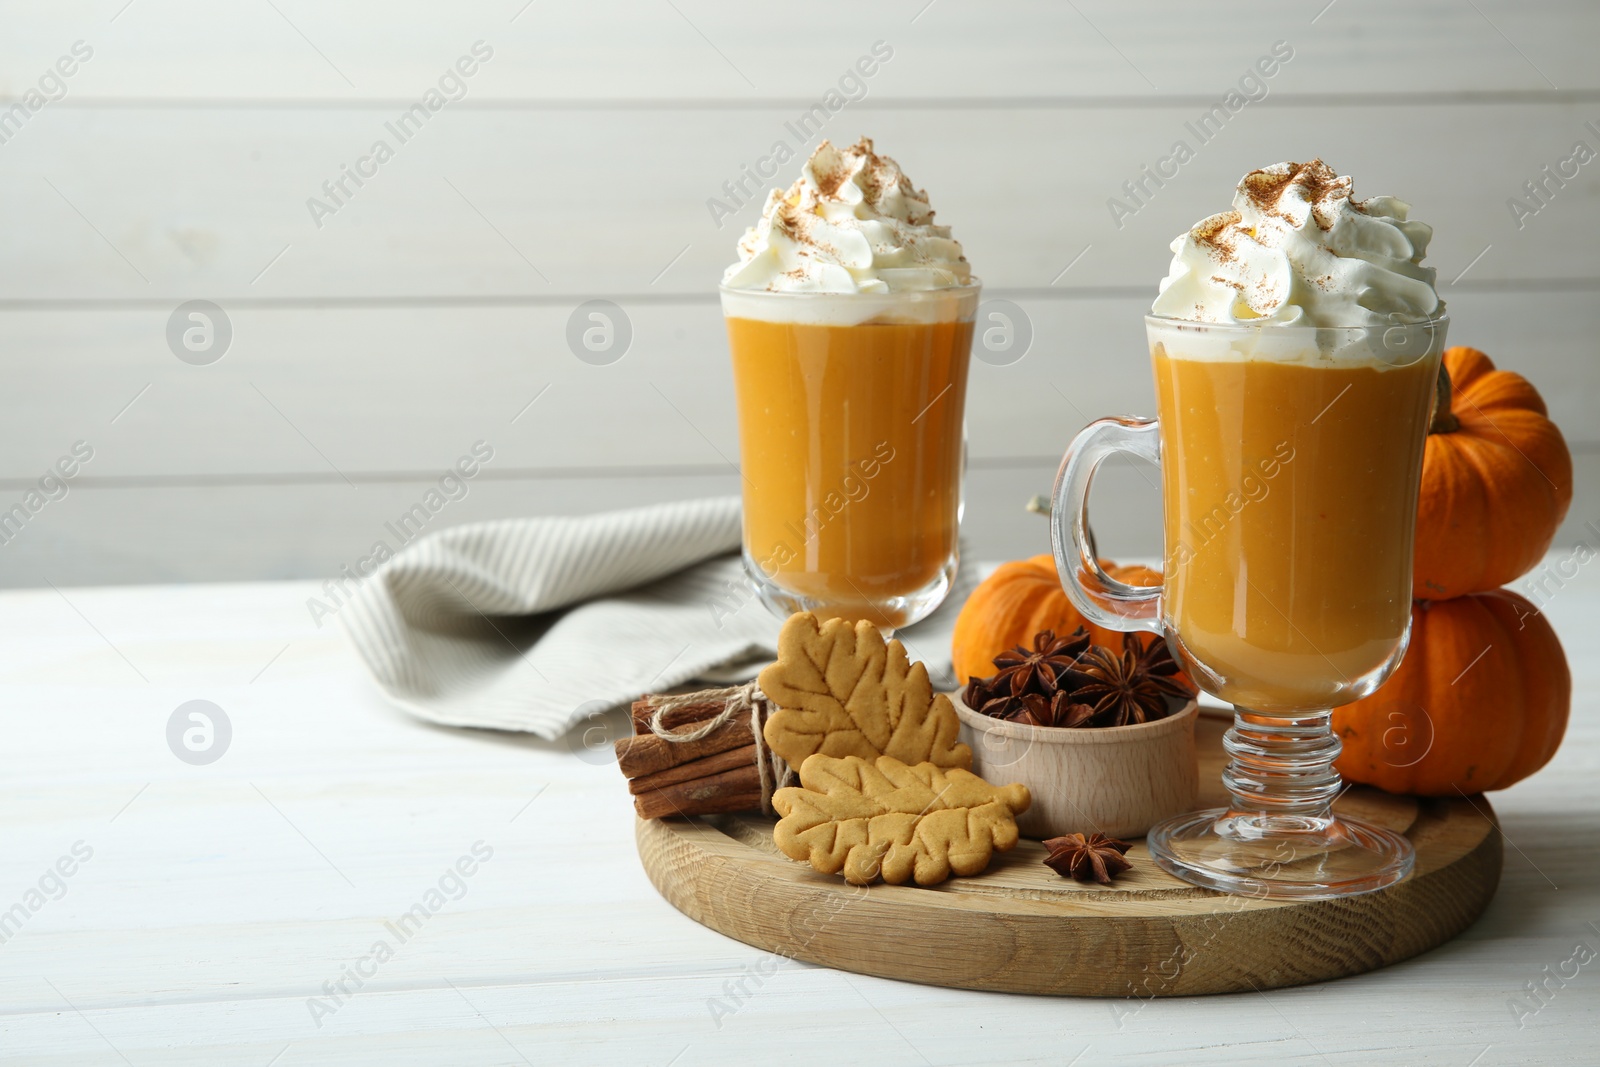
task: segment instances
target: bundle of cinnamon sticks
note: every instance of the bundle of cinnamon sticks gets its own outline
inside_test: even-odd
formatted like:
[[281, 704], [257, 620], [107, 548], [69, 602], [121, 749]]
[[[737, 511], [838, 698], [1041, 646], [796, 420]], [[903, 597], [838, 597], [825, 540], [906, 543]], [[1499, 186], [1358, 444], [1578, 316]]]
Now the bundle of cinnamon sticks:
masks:
[[[620, 739], [615, 745], [619, 768], [629, 780], [629, 792], [634, 795], [636, 811], [643, 818], [732, 812], [759, 809], [762, 801], [757, 751], [748, 714], [737, 714], [702, 738], [681, 743], [654, 735], [649, 724], [656, 711], [655, 696], [647, 696], [631, 705], [634, 736]], [[725, 710], [725, 699], [676, 705], [662, 715], [661, 727], [673, 733], [688, 733]]]

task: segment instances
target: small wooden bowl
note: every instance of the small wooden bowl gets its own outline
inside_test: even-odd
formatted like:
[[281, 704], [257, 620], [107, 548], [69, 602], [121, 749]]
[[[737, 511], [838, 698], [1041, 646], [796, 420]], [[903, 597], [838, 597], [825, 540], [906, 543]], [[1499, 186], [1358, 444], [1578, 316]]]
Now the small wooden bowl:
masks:
[[1197, 808], [1198, 778], [1195, 733], [1198, 705], [1193, 699], [1163, 719], [1147, 723], [1105, 728], [1041, 727], [991, 718], [968, 708], [956, 693], [951, 696], [962, 723], [962, 739], [973, 749], [973, 772], [993, 784], [1022, 783], [1032, 792], [1032, 806], [1016, 819], [1023, 836], [1041, 839], [1067, 834], [1101, 832], [1117, 838], [1138, 838], [1160, 820]]

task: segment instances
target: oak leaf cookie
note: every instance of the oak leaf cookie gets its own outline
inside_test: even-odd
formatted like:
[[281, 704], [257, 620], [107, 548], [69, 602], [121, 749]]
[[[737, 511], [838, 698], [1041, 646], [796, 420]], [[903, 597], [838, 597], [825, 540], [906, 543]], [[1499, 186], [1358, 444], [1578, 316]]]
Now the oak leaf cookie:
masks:
[[787, 787], [774, 793], [773, 806], [782, 817], [774, 829], [774, 843], [789, 858], [806, 861], [823, 874], [843, 873], [847, 882], [864, 886], [880, 878], [893, 885], [913, 879], [919, 885], [934, 885], [954, 875], [974, 876], [987, 868], [994, 850], [1007, 851], [1019, 841], [1015, 815], [1029, 808], [1032, 796], [1021, 783], [998, 787], [961, 768], [942, 769], [926, 762], [912, 767], [886, 755], [872, 762], [854, 756], [835, 758], [820, 754], [809, 757], [800, 768], [801, 787]]
[[762, 733], [769, 747], [794, 768], [816, 753], [834, 757], [856, 756], [868, 760], [887, 755], [908, 765], [929, 762], [941, 767], [971, 768], [972, 750], [959, 741], [960, 721], [947, 696], [934, 693], [924, 664], [910, 661], [900, 640], [886, 640], [872, 623], [832, 619], [820, 624], [814, 615], [806, 611], [789, 617], [779, 635], [777, 661], [760, 672], [758, 685], [774, 708]]

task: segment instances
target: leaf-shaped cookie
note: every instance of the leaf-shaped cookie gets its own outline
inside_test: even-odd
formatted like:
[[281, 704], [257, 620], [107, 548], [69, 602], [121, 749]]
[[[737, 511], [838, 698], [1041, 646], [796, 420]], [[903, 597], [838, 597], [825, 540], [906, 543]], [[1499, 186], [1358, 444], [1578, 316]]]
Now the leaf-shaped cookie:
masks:
[[934, 693], [924, 664], [911, 662], [899, 640], [887, 641], [872, 623], [831, 619], [821, 625], [811, 612], [792, 614], [780, 632], [778, 660], [759, 674], [759, 687], [775, 708], [764, 727], [765, 742], [792, 767], [798, 767], [814, 753], [837, 757], [856, 756], [870, 760], [884, 754], [907, 764], [930, 762], [941, 767], [971, 767], [971, 748], [959, 742], [960, 720], [946, 695]]
[[994, 850], [1007, 851], [1018, 842], [1015, 815], [1026, 810], [1032, 801], [1027, 787], [1017, 783], [998, 788], [962, 768], [941, 769], [927, 762], [912, 767], [885, 755], [872, 762], [854, 756], [838, 759], [819, 754], [809, 757], [800, 768], [801, 787], [782, 788], [773, 795], [773, 806], [782, 817], [774, 829], [774, 841], [780, 850], [793, 859], [809, 861], [816, 870], [830, 875], [842, 871], [848, 883], [867, 885], [879, 878], [896, 885], [913, 878], [920, 885], [933, 885], [955, 875], [975, 875], [987, 868]]

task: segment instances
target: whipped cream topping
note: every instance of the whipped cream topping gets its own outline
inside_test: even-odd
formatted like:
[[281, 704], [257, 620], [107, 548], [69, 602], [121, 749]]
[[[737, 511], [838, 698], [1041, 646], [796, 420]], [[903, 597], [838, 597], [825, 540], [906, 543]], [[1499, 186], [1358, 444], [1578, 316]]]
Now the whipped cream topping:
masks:
[[724, 272], [723, 285], [728, 288], [786, 292], [877, 293], [945, 288], [967, 284], [972, 276], [960, 244], [950, 236], [950, 228], [936, 225], [926, 194], [915, 188], [893, 159], [875, 153], [871, 139], [864, 138], [843, 150], [824, 139], [804, 166], [801, 177], [786, 191], [771, 190], [759, 222], [745, 233], [738, 245], [739, 261]]
[[1316, 159], [1308, 163], [1281, 163], [1248, 173], [1238, 185], [1232, 210], [1206, 218], [1172, 243], [1173, 261], [1152, 308], [1155, 315], [1200, 322], [1349, 327], [1423, 321], [1444, 314], [1435, 286], [1436, 270], [1420, 265], [1432, 235], [1431, 226], [1408, 219], [1410, 205], [1389, 196], [1352, 200], [1352, 181]]

